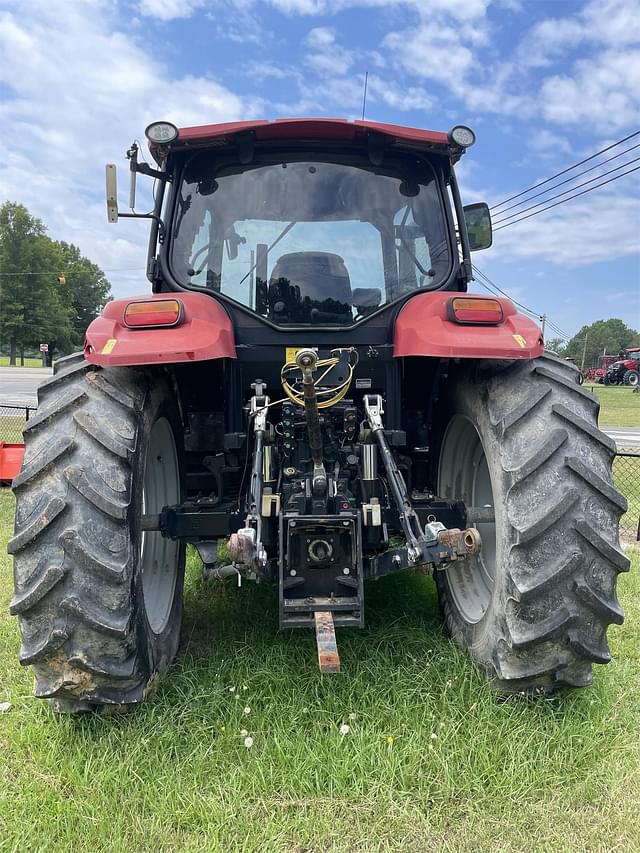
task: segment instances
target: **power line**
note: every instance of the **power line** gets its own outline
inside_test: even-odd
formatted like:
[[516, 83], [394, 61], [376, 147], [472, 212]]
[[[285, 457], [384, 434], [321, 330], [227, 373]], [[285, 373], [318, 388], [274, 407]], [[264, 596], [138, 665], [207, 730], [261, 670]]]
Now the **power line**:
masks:
[[[508, 298], [525, 311], [534, 317], [538, 318], [538, 317], [542, 316], [540, 312], [537, 312], [531, 309], [519, 302], [502, 289], [477, 267], [476, 265], [472, 264], [473, 271], [481, 278], [481, 285], [483, 280], [493, 288], [504, 296]], [[487, 287], [486, 289], [491, 289]]]
[[523, 195], [548, 183], [556, 178], [561, 176], [583, 164], [592, 160], [596, 157], [639, 135], [640, 135], [640, 130], [639, 130], [608, 146], [580, 161], [566, 168], [544, 180], [516, 194], [507, 198], [490, 208], [493, 210]]
[[[54, 276], [62, 274], [67, 275], [85, 274], [89, 270], [78, 270], [62, 271], [58, 269], [54, 271], [40, 272], [23, 271], [17, 272], [0, 272], [0, 276], [8, 277], [13, 276], [38, 276], [42, 275], [47, 276]], [[106, 273], [132, 271], [144, 272], [142, 268], [137, 267], [135, 268], [122, 268], [101, 270], [101, 272]]]
[[502, 219], [498, 219], [493, 223], [497, 225], [543, 205], [560, 197], [572, 193], [576, 190], [628, 166], [639, 161], [640, 157], [636, 158], [599, 175], [558, 194], [517, 212], [516, 214], [511, 214], [506, 216]]
[[614, 160], [640, 147], [640, 142], [611, 157], [604, 160], [597, 164], [579, 172], [573, 176], [555, 184], [547, 189], [535, 194], [500, 211], [497, 215], [501, 216], [509, 211], [529, 202], [535, 198], [545, 195], [560, 186], [572, 182], [581, 176], [601, 167]]
[[604, 186], [640, 169], [639, 165], [613, 178], [609, 178], [608, 180], [573, 195], [568, 198], [542, 208], [541, 209], [522, 217], [514, 219], [494, 229], [494, 231], [498, 231], [539, 214], [545, 211], [558, 206], [590, 192], [602, 186]]
[[[537, 320], [541, 320], [544, 315], [531, 309], [514, 298], [499, 286], [476, 266], [472, 265], [473, 271], [478, 276], [477, 280], [480, 285], [495, 295], [499, 293], [508, 298], [526, 313]], [[572, 338], [546, 315], [546, 323], [558, 335], [566, 340], [570, 340]]]

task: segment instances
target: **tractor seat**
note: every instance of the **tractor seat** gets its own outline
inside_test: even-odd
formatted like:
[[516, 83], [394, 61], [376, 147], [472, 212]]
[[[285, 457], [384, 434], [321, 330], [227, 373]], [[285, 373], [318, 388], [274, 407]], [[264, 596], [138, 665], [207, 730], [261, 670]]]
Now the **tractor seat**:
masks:
[[344, 321], [351, 318], [352, 291], [349, 275], [342, 257], [336, 254], [321, 252], [298, 252], [282, 255], [274, 266], [269, 284], [269, 301], [272, 307], [279, 307], [294, 320], [293, 314], [303, 313], [294, 319], [302, 322], [321, 321], [324, 314], [326, 320], [331, 322], [331, 315], [336, 315], [336, 319]]

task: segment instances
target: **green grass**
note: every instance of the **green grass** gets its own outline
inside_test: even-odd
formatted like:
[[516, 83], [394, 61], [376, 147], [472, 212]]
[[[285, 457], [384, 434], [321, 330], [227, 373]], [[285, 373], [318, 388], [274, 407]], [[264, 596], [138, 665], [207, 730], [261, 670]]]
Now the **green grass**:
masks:
[[599, 399], [601, 406], [599, 417], [599, 427], [640, 427], [640, 393], [634, 393], [632, 388], [624, 386], [606, 386], [586, 382], [583, 387], [593, 392]]
[[[25, 357], [24, 362], [24, 367], [43, 367], [42, 359], [37, 357], [33, 358], [29, 357]], [[10, 366], [10, 361], [9, 356], [0, 356], [0, 367], [5, 367]], [[18, 357], [16, 367], [21, 367], [20, 359]]]
[[[24, 408], [15, 410], [15, 414], [7, 415], [0, 415], [0, 440], [9, 443], [23, 443], [23, 438], [22, 429], [25, 421], [24, 414]], [[0, 411], [2, 407], [0, 404]]]
[[[637, 570], [621, 578], [621, 595], [628, 621], [610, 632], [614, 663], [597, 669], [594, 687], [537, 701], [500, 701], [441, 631], [432, 581], [412, 574], [385, 579], [367, 586], [367, 630], [339, 633], [343, 674], [323, 678], [318, 673], [312, 633], [278, 633], [276, 592], [268, 586], [204, 586], [194, 561], [189, 565], [183, 644], [179, 660], [144, 707], [127, 715], [56, 719], [45, 702], [32, 698], [32, 675], [17, 665], [19, 642], [16, 620], [6, 614], [12, 586], [9, 557], [0, 556], [0, 699], [13, 705], [0, 719], [0, 851], [198, 851], [302, 853], [376, 853], [380, 851], [525, 851], [639, 850], [640, 838], [637, 810], [640, 797], [640, 612]], [[13, 497], [0, 490], [0, 555], [12, 528]], [[243, 746], [242, 728], [255, 739], [251, 750]], [[344, 738], [338, 728], [346, 722], [352, 729]]]
[[640, 513], [640, 447], [635, 447], [629, 451], [630, 455], [617, 456], [613, 462], [613, 476], [614, 484], [618, 490], [624, 494], [628, 502], [628, 509], [626, 514], [621, 517], [620, 524], [621, 536], [624, 541], [634, 541], [637, 535]]

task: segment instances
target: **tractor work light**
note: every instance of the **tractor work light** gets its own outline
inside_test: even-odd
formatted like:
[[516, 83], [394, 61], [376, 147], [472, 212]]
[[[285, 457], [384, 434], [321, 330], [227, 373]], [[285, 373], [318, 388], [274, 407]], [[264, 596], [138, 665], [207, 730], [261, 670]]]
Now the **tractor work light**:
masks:
[[500, 323], [504, 320], [503, 310], [501, 304], [497, 299], [487, 298], [451, 297], [448, 302], [448, 315], [450, 320], [462, 324], [480, 324], [495, 325]]
[[129, 328], [148, 328], [177, 326], [182, 322], [184, 314], [183, 303], [176, 299], [132, 302], [128, 303], [124, 312], [124, 324]]
[[459, 125], [453, 127], [448, 134], [449, 142], [452, 144], [465, 149], [471, 146], [475, 143], [476, 139], [475, 133], [467, 126]]
[[177, 139], [179, 131], [177, 127], [169, 122], [162, 121], [150, 123], [145, 130], [145, 135], [149, 141], [159, 145], [169, 144]]

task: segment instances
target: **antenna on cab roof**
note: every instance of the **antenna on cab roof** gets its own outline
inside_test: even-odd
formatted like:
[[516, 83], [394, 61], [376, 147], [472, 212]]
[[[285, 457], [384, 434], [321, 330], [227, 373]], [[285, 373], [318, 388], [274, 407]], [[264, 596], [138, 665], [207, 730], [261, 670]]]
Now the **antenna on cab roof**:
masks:
[[366, 98], [367, 94], [368, 72], [368, 71], [365, 72], [364, 89], [363, 96], [362, 117], [363, 122], [365, 118]]

